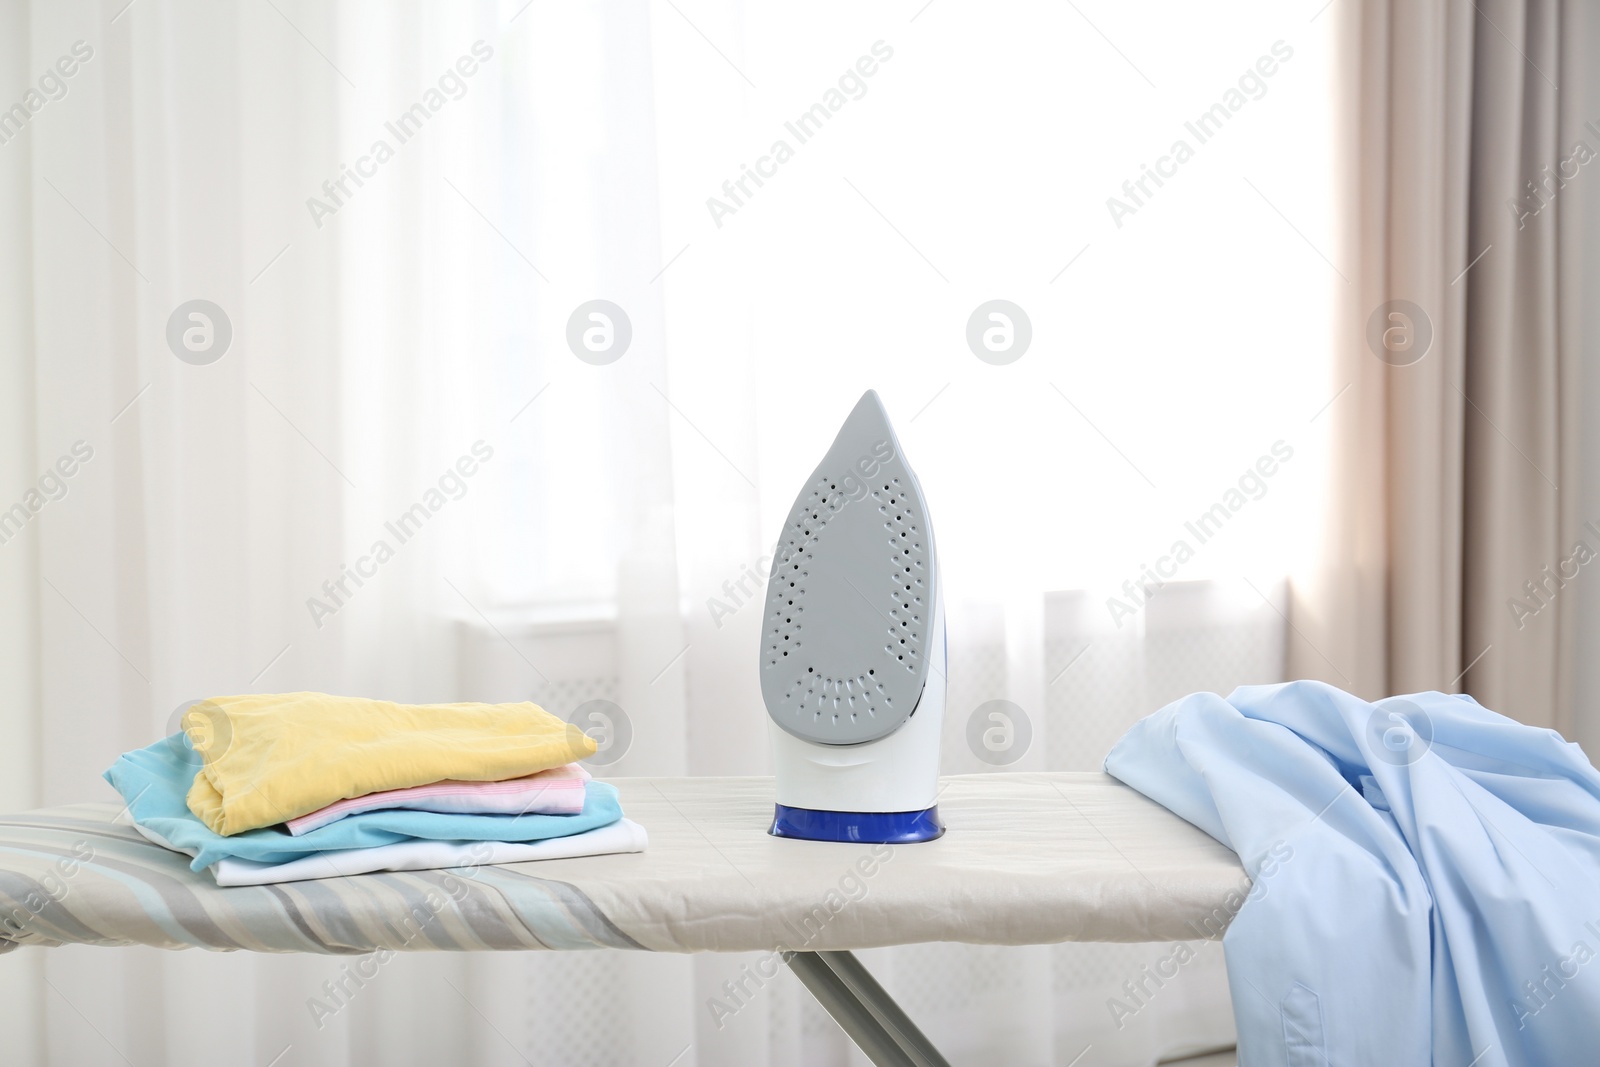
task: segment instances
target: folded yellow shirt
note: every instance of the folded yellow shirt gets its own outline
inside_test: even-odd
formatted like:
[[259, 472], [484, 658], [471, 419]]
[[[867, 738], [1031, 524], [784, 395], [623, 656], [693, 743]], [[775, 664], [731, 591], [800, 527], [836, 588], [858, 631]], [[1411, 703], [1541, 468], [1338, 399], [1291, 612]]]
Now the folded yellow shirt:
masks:
[[302, 692], [286, 694], [218, 697], [195, 704], [185, 713], [181, 726], [204, 761], [187, 796], [188, 808], [216, 833], [228, 835], [285, 822], [343, 799], [446, 780], [495, 781], [524, 776], [593, 755], [597, 746], [591, 738], [532, 703], [403, 705], [387, 701]]

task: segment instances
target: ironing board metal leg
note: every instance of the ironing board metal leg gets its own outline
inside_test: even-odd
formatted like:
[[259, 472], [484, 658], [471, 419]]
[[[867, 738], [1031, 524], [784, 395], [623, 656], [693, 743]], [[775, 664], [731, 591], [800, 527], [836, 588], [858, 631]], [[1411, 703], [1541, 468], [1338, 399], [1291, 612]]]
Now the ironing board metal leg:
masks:
[[784, 960], [846, 1033], [877, 1067], [950, 1067], [945, 1059], [852, 953], [845, 951], [785, 953]]

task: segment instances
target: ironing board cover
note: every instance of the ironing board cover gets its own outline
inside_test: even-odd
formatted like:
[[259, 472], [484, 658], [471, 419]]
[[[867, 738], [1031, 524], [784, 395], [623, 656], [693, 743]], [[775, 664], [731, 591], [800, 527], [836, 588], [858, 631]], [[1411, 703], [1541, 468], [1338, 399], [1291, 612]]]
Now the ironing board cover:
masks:
[[433, 871], [382, 873], [253, 887], [218, 888], [208, 873], [189, 871], [186, 858], [151, 844], [124, 823], [117, 803], [74, 803], [0, 818], [0, 952], [25, 944], [79, 943], [283, 952], [364, 953], [378, 949], [450, 951], [613, 947], [675, 952], [850, 949], [939, 941], [1015, 945], [1078, 941], [1146, 941], [1219, 938], [1250, 886], [1233, 852], [1144, 797], [1101, 773], [999, 773], [945, 778], [939, 804], [950, 830], [939, 841], [897, 846], [778, 840], [765, 834], [773, 810], [770, 778], [615, 778], [627, 813], [651, 834], [646, 853]]

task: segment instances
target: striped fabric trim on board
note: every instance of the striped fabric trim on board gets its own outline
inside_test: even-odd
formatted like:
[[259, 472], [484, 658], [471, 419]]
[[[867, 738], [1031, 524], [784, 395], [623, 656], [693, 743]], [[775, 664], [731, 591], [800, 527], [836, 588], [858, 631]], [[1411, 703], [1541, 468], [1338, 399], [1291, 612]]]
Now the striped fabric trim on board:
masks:
[[209, 873], [190, 871], [188, 858], [145, 841], [130, 825], [114, 822], [120, 811], [115, 804], [88, 803], [38, 810], [0, 819], [0, 953], [22, 944], [144, 944], [162, 947], [361, 955], [381, 948], [416, 951], [643, 948], [602, 914], [583, 892], [564, 882], [533, 877], [512, 868], [495, 866], [409, 872], [390, 872], [254, 887], [218, 888]]

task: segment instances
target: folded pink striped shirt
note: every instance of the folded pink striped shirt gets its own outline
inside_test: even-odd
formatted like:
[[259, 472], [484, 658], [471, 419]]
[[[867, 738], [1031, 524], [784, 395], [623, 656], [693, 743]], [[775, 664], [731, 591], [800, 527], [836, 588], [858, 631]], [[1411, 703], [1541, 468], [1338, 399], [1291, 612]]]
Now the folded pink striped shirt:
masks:
[[289, 833], [297, 836], [354, 814], [381, 809], [406, 809], [442, 813], [475, 814], [577, 814], [582, 811], [588, 772], [576, 762], [514, 779], [498, 781], [469, 781], [447, 780], [421, 786], [383, 791], [341, 800], [286, 823]]

